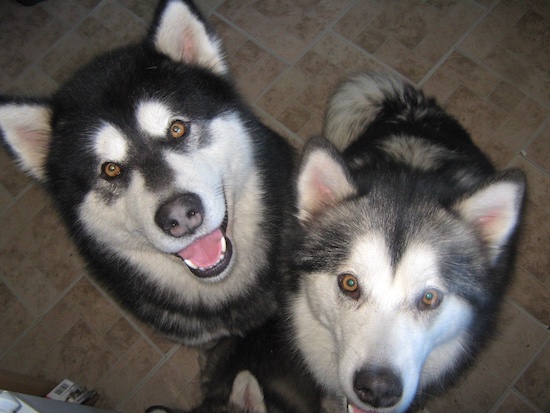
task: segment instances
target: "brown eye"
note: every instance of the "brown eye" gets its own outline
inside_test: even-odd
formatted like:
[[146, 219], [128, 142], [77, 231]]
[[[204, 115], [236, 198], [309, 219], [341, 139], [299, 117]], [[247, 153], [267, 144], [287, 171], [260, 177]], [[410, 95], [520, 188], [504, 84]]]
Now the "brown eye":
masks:
[[434, 309], [439, 306], [441, 302], [443, 297], [443, 293], [435, 289], [429, 289], [424, 292], [421, 300], [420, 307], [422, 309]]
[[106, 178], [115, 178], [119, 176], [122, 172], [121, 166], [115, 163], [109, 162], [102, 164], [102, 170]]
[[357, 300], [359, 297], [359, 289], [358, 282], [357, 278], [353, 275], [348, 273], [338, 275], [338, 283], [340, 288], [342, 292], [348, 295]]
[[184, 122], [180, 121], [181, 120], [177, 120], [173, 122], [172, 123], [170, 127], [170, 133], [173, 139], [178, 139], [185, 135], [187, 131], [187, 127]]

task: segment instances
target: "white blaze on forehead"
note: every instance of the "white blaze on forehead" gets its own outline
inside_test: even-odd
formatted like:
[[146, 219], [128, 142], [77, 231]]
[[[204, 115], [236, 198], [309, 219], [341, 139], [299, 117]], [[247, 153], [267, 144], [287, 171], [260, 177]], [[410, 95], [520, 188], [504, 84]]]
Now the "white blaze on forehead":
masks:
[[349, 264], [358, 277], [365, 293], [370, 294], [373, 299], [380, 300], [380, 304], [388, 308], [406, 302], [410, 302], [415, 297], [422, 292], [423, 288], [434, 287], [442, 288], [442, 281], [439, 277], [436, 252], [430, 247], [421, 243], [411, 243], [406, 249], [395, 266], [392, 265], [389, 247], [381, 234], [370, 234], [361, 238], [354, 246], [351, 252]]
[[356, 242], [351, 251], [349, 264], [351, 269], [359, 279], [360, 284], [366, 293], [381, 297], [388, 296], [393, 278], [393, 274], [389, 252], [387, 245], [382, 234], [372, 233], [362, 237]]
[[118, 130], [115, 126], [106, 123], [97, 131], [96, 136], [95, 151], [100, 159], [107, 161], [121, 161], [127, 157], [128, 143], [122, 132]]
[[396, 281], [401, 284], [403, 289], [411, 292], [418, 288], [427, 287], [437, 287], [441, 288], [443, 283], [439, 273], [438, 258], [434, 249], [428, 245], [420, 243], [413, 243], [407, 247], [402, 257], [397, 265], [396, 274]]
[[141, 102], [138, 107], [136, 113], [137, 122], [141, 130], [152, 136], [159, 137], [164, 137], [172, 116], [167, 106], [158, 101], [151, 100]]

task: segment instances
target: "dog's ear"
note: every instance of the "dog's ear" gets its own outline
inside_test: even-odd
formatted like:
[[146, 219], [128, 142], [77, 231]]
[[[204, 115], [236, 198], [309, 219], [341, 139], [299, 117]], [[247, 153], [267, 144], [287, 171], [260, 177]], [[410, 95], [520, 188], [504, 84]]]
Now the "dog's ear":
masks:
[[261, 388], [255, 377], [247, 370], [240, 372], [234, 379], [232, 390], [229, 401], [248, 412], [255, 413], [267, 413], [267, 409], [264, 402], [264, 396]]
[[0, 133], [8, 149], [19, 164], [22, 169], [29, 173], [35, 178], [42, 181], [45, 180], [45, 164], [52, 134], [50, 125], [51, 115], [51, 111], [48, 104], [36, 102], [12, 101], [8, 99], [3, 99], [0, 103]]
[[336, 204], [342, 200], [356, 193], [355, 186], [350, 178], [348, 170], [339, 152], [326, 140], [322, 138], [314, 138], [309, 140], [305, 147], [300, 168], [297, 179], [297, 195], [298, 217], [301, 222], [309, 222], [317, 212], [322, 211], [325, 207]]
[[488, 247], [491, 261], [494, 261], [502, 249], [510, 239], [519, 222], [525, 193], [525, 175], [519, 170], [515, 169], [503, 172], [490, 180], [489, 184], [481, 188], [468, 197], [462, 200], [456, 205], [456, 209], [465, 220], [477, 230]]
[[158, 51], [168, 56], [173, 60], [206, 67], [219, 74], [227, 74], [228, 70], [224, 57], [221, 41], [197, 8], [191, 1], [175, 0], [168, 0], [160, 3], [156, 11], [154, 20], [149, 32], [149, 37]]

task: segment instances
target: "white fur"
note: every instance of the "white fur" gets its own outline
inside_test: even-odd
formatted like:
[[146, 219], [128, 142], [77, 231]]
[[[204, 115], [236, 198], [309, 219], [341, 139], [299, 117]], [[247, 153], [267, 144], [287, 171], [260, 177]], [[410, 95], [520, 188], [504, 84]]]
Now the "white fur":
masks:
[[122, 162], [127, 157], [128, 143], [123, 134], [114, 126], [108, 123], [104, 123], [96, 133], [94, 141], [94, 150], [98, 157], [103, 162]]
[[347, 147], [364, 131], [366, 126], [372, 122], [380, 110], [386, 94], [392, 95], [402, 93], [404, 84], [401, 80], [391, 76], [385, 76], [374, 73], [363, 73], [354, 76], [342, 84], [331, 98], [328, 105], [325, 122], [324, 136], [334, 144], [339, 150], [343, 150]]
[[410, 245], [394, 272], [391, 268], [387, 245], [381, 235], [369, 234], [356, 242], [348, 259], [341, 263], [337, 273], [353, 273], [358, 278], [362, 296], [356, 301], [342, 294], [337, 284], [337, 274], [323, 273], [307, 274], [299, 294], [292, 303], [291, 310], [297, 343], [316, 379], [330, 391], [338, 395], [343, 395], [355, 405], [362, 406], [353, 389], [354, 373], [367, 364], [390, 368], [399, 374], [403, 383], [403, 395], [401, 400], [394, 408], [385, 410], [394, 413], [404, 412], [414, 397], [419, 385], [431, 381], [455, 362], [465, 340], [464, 331], [472, 317], [470, 306], [458, 297], [447, 293], [439, 309], [422, 311], [417, 308], [417, 302], [428, 288], [437, 288], [445, 293], [446, 287], [438, 273], [437, 256], [430, 247], [420, 244]]
[[[93, 236], [127, 259], [167, 289], [180, 292], [182, 298], [191, 303], [201, 302], [207, 305], [215, 306], [233, 296], [240, 295], [245, 288], [254, 282], [258, 267], [266, 258], [264, 244], [266, 239], [259, 226], [264, 213], [262, 203], [263, 195], [258, 174], [255, 170], [247, 132], [236, 114], [227, 114], [212, 121], [208, 129], [214, 140], [210, 145], [187, 154], [166, 151], [165, 157], [176, 177], [172, 191], [193, 192], [201, 197], [205, 210], [203, 224], [192, 239], [187, 237], [175, 238], [167, 235], [154, 223], [154, 217], [160, 201], [171, 194], [154, 192], [146, 187], [144, 177], [136, 172], [131, 176], [130, 186], [120, 198], [106, 205], [101, 191], [93, 191], [86, 197], [79, 211], [79, 215], [86, 228]], [[224, 217], [226, 202], [229, 218], [228, 235], [234, 247], [232, 264], [220, 275], [212, 279], [202, 280], [191, 274], [181, 260], [171, 254], [180, 251], [197, 238], [207, 234], [220, 226]], [[230, 272], [233, 276], [225, 279]]]
[[420, 170], [432, 170], [438, 168], [443, 163], [459, 156], [446, 148], [433, 142], [411, 136], [406, 136], [398, 135], [386, 138], [381, 145], [382, 149], [384, 150], [397, 161], [405, 165], [409, 165], [413, 168]]
[[223, 59], [222, 47], [220, 40], [207, 33], [206, 29], [203, 23], [196, 18], [186, 5], [178, 1], [172, 1], [166, 7], [155, 38], [155, 44], [158, 50], [164, 53], [174, 60], [204, 66], [209, 68], [215, 72], [221, 74], [227, 73], [228, 69]]
[[6, 104], [0, 107], [0, 127], [7, 142], [15, 153], [20, 166], [24, 170], [28, 172], [34, 177], [39, 180], [45, 180], [45, 164], [49, 142], [51, 138], [51, 131], [50, 122], [51, 112], [48, 106], [36, 104]]
[[140, 103], [136, 111], [136, 120], [141, 130], [154, 137], [165, 137], [171, 121], [173, 119], [171, 112], [167, 106], [161, 102], [153, 100], [140, 102]]

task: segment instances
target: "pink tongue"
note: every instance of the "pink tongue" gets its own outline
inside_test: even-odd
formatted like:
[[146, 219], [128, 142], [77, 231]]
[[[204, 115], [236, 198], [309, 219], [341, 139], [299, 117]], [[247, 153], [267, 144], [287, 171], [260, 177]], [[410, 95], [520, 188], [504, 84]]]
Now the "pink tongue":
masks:
[[203, 268], [207, 268], [216, 264], [220, 259], [222, 252], [222, 248], [221, 241], [223, 237], [223, 233], [219, 228], [211, 233], [199, 239], [185, 249], [179, 252], [178, 255], [182, 258], [191, 262], [198, 267]]

